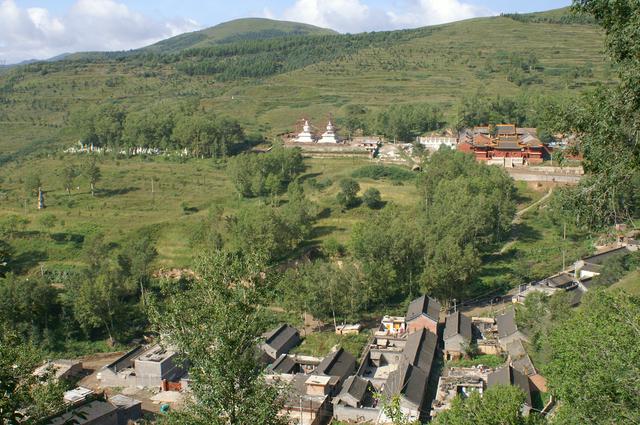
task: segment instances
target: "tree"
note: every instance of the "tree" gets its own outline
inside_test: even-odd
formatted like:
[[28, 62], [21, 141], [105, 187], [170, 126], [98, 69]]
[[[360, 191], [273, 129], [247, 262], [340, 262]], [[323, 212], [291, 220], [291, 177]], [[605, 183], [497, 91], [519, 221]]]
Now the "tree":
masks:
[[640, 335], [640, 300], [623, 292], [608, 292], [604, 290], [588, 291], [583, 300], [582, 305], [552, 331], [549, 337], [550, 361], [544, 370], [550, 390], [560, 401], [556, 422], [560, 424], [610, 424], [619, 423], [630, 424], [640, 422], [640, 400], [637, 396], [640, 392], [640, 346], [638, 342]]
[[0, 321], [5, 330], [10, 330], [17, 337], [27, 340], [42, 341], [45, 333], [55, 327], [60, 311], [60, 306], [57, 289], [43, 279], [34, 278], [26, 279], [21, 279], [9, 273], [4, 279], [0, 279]]
[[366, 190], [363, 195], [363, 201], [366, 206], [371, 209], [375, 209], [379, 208], [382, 204], [381, 194], [378, 189], [372, 187]]
[[87, 273], [79, 280], [69, 285], [66, 296], [70, 299], [73, 310], [74, 317], [88, 336], [93, 329], [101, 329], [106, 332], [110, 343], [114, 345], [121, 324], [127, 323], [127, 319], [130, 315], [128, 309], [134, 308], [125, 301], [132, 296], [131, 288], [125, 284], [125, 280], [118, 268], [105, 268], [97, 272]]
[[260, 308], [270, 284], [262, 273], [262, 261], [259, 256], [213, 251], [199, 256], [195, 263], [199, 279], [188, 282], [185, 288], [166, 287], [164, 295], [169, 299], [161, 305], [155, 303], [152, 313], [153, 322], [166, 342], [175, 347], [190, 360], [190, 385], [193, 395], [183, 410], [170, 412], [162, 423], [205, 425], [251, 424], [280, 425], [288, 422], [278, 414], [283, 405], [281, 389], [266, 383], [259, 366], [256, 347], [259, 335], [264, 331], [264, 317]]
[[44, 214], [39, 218], [39, 222], [42, 227], [48, 230], [54, 228], [57, 222], [57, 217], [53, 214]]
[[338, 203], [345, 208], [350, 208], [356, 205], [358, 199], [357, 195], [360, 190], [360, 186], [357, 181], [351, 178], [343, 178], [339, 183], [341, 191], [338, 193], [337, 198]]
[[50, 374], [39, 378], [32, 373], [39, 364], [41, 355], [33, 345], [23, 343], [13, 334], [4, 329], [0, 329], [0, 422], [8, 425], [26, 423], [36, 423], [63, 407], [63, 386], [54, 382]]
[[495, 425], [522, 425], [539, 423], [539, 420], [534, 413], [525, 418], [520, 410], [525, 400], [525, 395], [519, 388], [512, 386], [497, 386], [488, 389], [482, 395], [474, 391], [467, 399], [459, 396], [454, 400], [450, 409], [438, 414], [433, 422], [436, 425], [463, 425], [472, 424]]
[[100, 181], [101, 177], [101, 173], [100, 169], [97, 164], [95, 157], [94, 156], [87, 164], [84, 170], [84, 176], [89, 180], [91, 191], [92, 196], [95, 196], [95, 185]]
[[580, 102], [573, 102], [571, 106], [556, 111], [555, 130], [580, 135], [578, 148], [583, 157], [583, 166], [587, 175], [576, 188], [560, 192], [567, 214], [583, 227], [599, 228], [616, 223], [632, 220], [640, 215], [640, 204], [635, 194], [640, 190], [640, 145], [638, 141], [640, 133], [640, 34], [637, 30], [640, 22], [640, 3], [628, 0], [611, 2], [606, 0], [574, 0], [574, 11], [591, 15], [604, 29], [606, 36], [606, 50], [618, 73], [618, 85], [602, 87], [585, 95]]
[[41, 178], [39, 174], [35, 172], [30, 172], [26, 177], [24, 183], [24, 189], [27, 196], [36, 196], [39, 190], [42, 186]]
[[1, 277], [10, 270], [11, 266], [11, 260], [14, 253], [14, 249], [9, 243], [4, 240], [0, 239], [0, 277]]
[[75, 166], [71, 164], [67, 164], [63, 169], [62, 172], [63, 184], [66, 191], [69, 196], [70, 196], [72, 188], [73, 188], [76, 177], [78, 177], [79, 173]]
[[152, 263], [156, 258], [158, 254], [152, 236], [146, 232], [140, 232], [124, 245], [121, 252], [118, 256], [118, 262], [123, 274], [133, 280], [140, 289], [140, 295], [144, 302], [145, 292], [145, 285], [147, 285], [150, 277], [150, 268]]

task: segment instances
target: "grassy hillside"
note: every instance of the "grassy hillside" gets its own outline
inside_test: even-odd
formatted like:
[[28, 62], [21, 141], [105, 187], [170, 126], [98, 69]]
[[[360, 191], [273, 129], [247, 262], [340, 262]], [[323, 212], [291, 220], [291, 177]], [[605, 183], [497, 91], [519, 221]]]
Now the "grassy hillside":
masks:
[[[278, 37], [261, 41], [247, 40], [205, 48], [188, 49], [179, 54], [139, 54], [135, 56], [106, 56], [101, 58], [28, 65], [0, 74], [0, 162], [47, 146], [69, 145], [78, 139], [72, 129], [67, 129], [71, 113], [90, 104], [114, 101], [134, 110], [162, 99], [174, 102], [195, 102], [204, 110], [237, 118], [248, 128], [272, 136], [292, 128], [303, 115], [320, 122], [330, 113], [340, 118], [347, 104], [361, 104], [376, 108], [396, 103], [428, 102], [442, 106], [449, 120], [454, 121], [460, 99], [481, 90], [488, 96], [513, 96], [523, 93], [574, 94], [610, 78], [609, 66], [602, 60], [602, 32], [593, 25], [524, 22], [506, 17], [477, 19], [421, 29], [370, 34]], [[523, 84], [509, 81], [509, 73], [517, 59], [534, 55], [540, 65], [528, 75], [534, 80]], [[189, 75], [184, 69], [194, 71], [199, 65], [203, 74]]]
[[161, 41], [153, 45], [140, 49], [140, 51], [162, 53], [174, 53], [184, 49], [207, 47], [213, 45], [241, 41], [279, 37], [289, 35], [324, 35], [337, 34], [335, 31], [310, 25], [300, 23], [257, 18], [248, 18], [230, 21], [199, 31], [184, 34]]

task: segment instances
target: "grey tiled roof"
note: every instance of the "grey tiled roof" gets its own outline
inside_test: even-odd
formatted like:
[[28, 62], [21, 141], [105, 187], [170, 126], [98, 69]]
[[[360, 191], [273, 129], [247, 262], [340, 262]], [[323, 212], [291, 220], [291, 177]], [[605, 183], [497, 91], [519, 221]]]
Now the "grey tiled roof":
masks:
[[355, 357], [348, 352], [341, 348], [336, 351], [331, 353], [322, 360], [313, 373], [313, 374], [318, 375], [345, 377], [349, 376], [354, 372], [356, 361]]
[[423, 370], [402, 360], [396, 371], [391, 372], [384, 388], [383, 392], [386, 396], [403, 395], [405, 398], [419, 406], [422, 405], [426, 392], [428, 382], [429, 374]]
[[434, 360], [437, 343], [437, 336], [431, 332], [425, 329], [420, 329], [422, 330], [412, 333], [407, 337], [407, 341], [403, 350], [403, 357], [407, 363], [417, 367], [429, 374]]
[[265, 343], [278, 351], [288, 344], [289, 341], [294, 338], [299, 338], [299, 333], [296, 329], [287, 324], [283, 324], [273, 330], [265, 335]]
[[412, 301], [409, 306], [407, 311], [406, 318], [407, 321], [410, 321], [418, 317], [423, 314], [433, 320], [437, 322], [439, 321], [439, 315], [441, 307], [440, 303], [434, 299], [424, 295], [423, 296]]
[[472, 338], [472, 326], [471, 319], [466, 316], [459, 311], [455, 312], [448, 316], [447, 315], [444, 336], [444, 340], [448, 339], [459, 334], [465, 339], [470, 341]]
[[504, 313], [496, 317], [496, 321], [498, 330], [498, 337], [503, 338], [507, 337], [517, 332], [517, 325], [515, 319], [515, 310], [511, 308]]
[[528, 377], [509, 366], [504, 366], [488, 375], [487, 380], [488, 389], [497, 385], [511, 385], [519, 387], [525, 394], [527, 406], [532, 406], [531, 395], [531, 389]]

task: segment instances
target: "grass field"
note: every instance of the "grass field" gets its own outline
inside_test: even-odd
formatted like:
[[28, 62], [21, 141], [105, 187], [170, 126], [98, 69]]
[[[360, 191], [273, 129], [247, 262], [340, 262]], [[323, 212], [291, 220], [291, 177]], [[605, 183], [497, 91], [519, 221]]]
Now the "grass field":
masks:
[[[155, 236], [159, 255], [154, 268], [190, 267], [194, 254], [191, 239], [196, 227], [214, 207], [221, 208], [227, 216], [250, 203], [263, 202], [257, 199], [240, 199], [225, 174], [224, 165], [210, 160], [190, 160], [185, 163], [162, 160], [124, 159], [116, 160], [103, 156], [99, 163], [102, 175], [96, 196], [92, 197], [86, 180], [81, 177], [77, 179], [78, 188], [69, 196], [64, 190], [60, 175], [63, 166], [69, 162], [80, 165], [87, 159], [82, 156], [50, 156], [9, 163], [0, 170], [2, 189], [0, 193], [0, 222], [12, 215], [25, 216], [29, 222], [10, 242], [16, 251], [15, 260], [17, 272], [23, 274], [73, 268], [79, 265], [84, 238], [96, 233], [104, 233], [106, 240], [121, 244], [141, 229], [150, 229]], [[589, 251], [590, 243], [586, 235], [571, 235], [563, 242], [561, 225], [549, 221], [543, 211], [538, 208], [526, 213], [512, 231], [511, 240], [506, 249], [496, 248], [496, 252], [485, 257], [477, 287], [477, 295], [507, 288], [557, 272], [562, 267], [562, 245], [568, 264]], [[353, 175], [353, 171], [372, 162], [359, 158], [333, 158], [329, 159], [306, 159], [307, 169], [302, 177], [309, 197], [318, 205], [321, 212], [310, 239], [293, 256], [332, 238], [348, 247], [352, 226], [376, 213], [363, 205], [344, 211], [336, 203], [339, 179]], [[402, 207], [410, 207], [418, 203], [418, 191], [413, 181], [397, 182], [364, 178], [359, 180], [362, 192], [371, 186], [381, 190], [383, 202], [392, 202]], [[39, 172], [46, 195], [46, 211], [37, 211], [35, 196], [29, 197], [26, 203], [23, 182], [35, 170]], [[548, 190], [518, 182], [518, 208], [522, 209], [541, 198]], [[50, 228], [43, 217], [55, 216], [54, 225]], [[324, 189], [311, 185], [312, 180], [323, 183]]]
[[352, 354], [358, 360], [370, 335], [366, 331], [357, 335], [338, 335], [332, 331], [312, 333], [305, 337], [300, 345], [292, 351], [295, 353], [321, 357], [326, 356], [334, 346], [342, 347], [346, 351]]
[[633, 295], [640, 296], [640, 271], [637, 270], [630, 273], [618, 282], [610, 287], [611, 290], [621, 289]]

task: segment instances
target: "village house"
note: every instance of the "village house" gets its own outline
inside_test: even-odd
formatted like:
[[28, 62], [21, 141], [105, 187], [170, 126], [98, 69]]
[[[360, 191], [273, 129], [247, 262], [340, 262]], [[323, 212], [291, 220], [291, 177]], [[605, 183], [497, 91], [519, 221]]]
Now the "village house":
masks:
[[342, 348], [338, 348], [327, 355], [315, 369], [312, 373], [314, 375], [320, 375], [339, 378], [337, 382], [334, 386], [339, 387], [347, 378], [353, 374], [356, 368], [356, 360], [354, 356]]
[[487, 378], [487, 388], [491, 388], [500, 385], [511, 385], [519, 388], [525, 393], [525, 402], [523, 406], [523, 413], [527, 415], [533, 406], [532, 401], [532, 391], [531, 384], [528, 377], [510, 366], [504, 366], [489, 374]]
[[[437, 336], [428, 330], [423, 328], [415, 332], [400, 337], [383, 335], [376, 337], [373, 344], [367, 348], [363, 361], [357, 373], [358, 377], [371, 383], [374, 390], [388, 397], [399, 396], [402, 412], [410, 418], [417, 419], [423, 416], [426, 389], [434, 360], [437, 346]], [[380, 408], [374, 401], [359, 407], [344, 407], [339, 410], [340, 418], [345, 421], [374, 420], [383, 423], [389, 422], [389, 418], [385, 418]]]
[[625, 245], [599, 253], [582, 259], [575, 262], [574, 266], [575, 274], [575, 278], [579, 281], [586, 281], [600, 274], [604, 263], [619, 256], [624, 256], [630, 252]]
[[284, 406], [280, 415], [290, 418], [292, 422], [302, 425], [319, 425], [326, 424], [331, 417], [331, 393], [335, 391], [337, 378], [328, 376], [313, 375], [309, 375], [302, 373], [294, 374], [268, 374], [265, 376], [266, 382], [272, 384], [283, 385], [287, 390]]
[[505, 167], [514, 167], [539, 164], [543, 162], [544, 158], [549, 155], [549, 148], [537, 138], [537, 130], [533, 128], [519, 128], [512, 124], [499, 124], [494, 127], [476, 127], [471, 130], [467, 130], [459, 139], [458, 150], [474, 154], [476, 160], [493, 165], [499, 165]]
[[348, 421], [357, 423], [372, 422], [378, 419], [380, 412], [377, 408], [378, 401], [375, 397], [375, 389], [370, 381], [354, 375], [348, 378], [343, 385], [341, 392], [333, 400], [333, 417], [339, 421]]
[[128, 352], [110, 364], [103, 367], [97, 375], [98, 379], [103, 387], [143, 387], [167, 390], [169, 386], [179, 390], [181, 378], [186, 374], [186, 365], [179, 360], [178, 353], [171, 349], [156, 344], [149, 347], [139, 346]]
[[103, 400], [92, 393], [92, 392], [81, 399], [74, 402], [72, 408], [59, 415], [47, 419], [43, 423], [47, 425], [63, 425], [71, 423], [78, 425], [127, 425], [142, 418], [142, 402], [123, 395], [116, 395]]
[[271, 331], [264, 334], [265, 341], [261, 346], [261, 350], [267, 355], [269, 356], [272, 361], [277, 359], [280, 355], [288, 353], [293, 348], [299, 344], [301, 340], [298, 330], [287, 324], [282, 324]]
[[310, 374], [314, 371], [322, 361], [321, 358], [309, 356], [283, 354], [266, 368], [267, 373], [276, 374], [295, 374], [299, 373]]
[[458, 138], [452, 130], [448, 130], [439, 134], [431, 134], [417, 137], [417, 142], [425, 149], [432, 152], [438, 151], [442, 147], [444, 146], [450, 149], [456, 149], [458, 144]]
[[526, 336], [521, 333], [518, 329], [515, 318], [515, 311], [513, 308], [509, 308], [504, 313], [497, 316], [496, 319], [498, 338], [499, 344], [504, 351], [507, 351], [507, 345], [518, 340], [527, 340]]
[[459, 396], [467, 397], [476, 392], [483, 395], [485, 389], [488, 375], [495, 369], [481, 366], [465, 368], [453, 367], [445, 369], [438, 382], [437, 393], [432, 403], [430, 415], [432, 419], [442, 412], [449, 409], [454, 399]]
[[411, 333], [423, 329], [427, 329], [437, 335], [438, 333], [438, 326], [441, 307], [440, 303], [436, 300], [425, 295], [424, 295], [410, 302], [405, 318], [407, 332]]
[[473, 332], [471, 319], [463, 314], [459, 311], [458, 311], [446, 317], [446, 321], [443, 339], [444, 339], [444, 357], [448, 360], [454, 360], [463, 357], [471, 344], [473, 339]]

